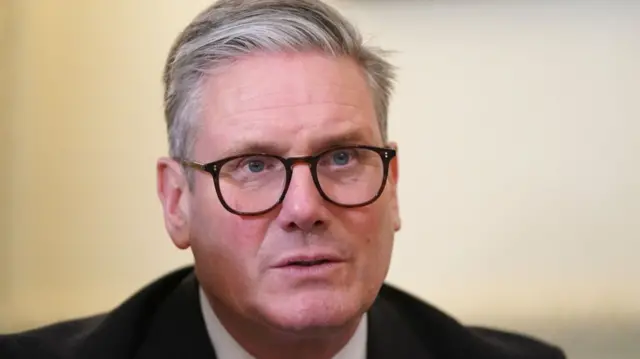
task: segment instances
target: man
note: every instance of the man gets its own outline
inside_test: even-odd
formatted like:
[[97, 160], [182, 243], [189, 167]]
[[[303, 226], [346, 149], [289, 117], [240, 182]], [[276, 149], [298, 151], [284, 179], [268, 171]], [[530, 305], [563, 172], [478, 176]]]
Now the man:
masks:
[[158, 192], [168, 233], [177, 248], [192, 250], [195, 265], [162, 277], [109, 313], [0, 338], [0, 358], [218, 358], [223, 359], [246, 358], [356, 358], [447, 358], [563, 358], [561, 350], [529, 337], [486, 329], [465, 327], [429, 305], [383, 282], [390, 264], [394, 234], [400, 227], [397, 197], [398, 169], [396, 145], [387, 140], [387, 112], [393, 80], [393, 68], [375, 50], [365, 47], [355, 29], [329, 6], [313, 0], [221, 0], [200, 14], [179, 37], [170, 52], [165, 71], [165, 103], [171, 156], [157, 161]]

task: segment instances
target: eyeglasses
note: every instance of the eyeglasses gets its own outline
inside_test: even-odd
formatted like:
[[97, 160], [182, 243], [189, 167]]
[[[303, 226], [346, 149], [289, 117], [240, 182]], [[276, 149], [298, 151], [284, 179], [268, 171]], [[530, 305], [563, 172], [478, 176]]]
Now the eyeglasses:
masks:
[[313, 156], [293, 157], [286, 158], [267, 154], [247, 154], [234, 156], [205, 164], [185, 160], [179, 161], [185, 166], [209, 173], [212, 177], [219, 200], [225, 209], [237, 215], [261, 215], [271, 210], [284, 200], [292, 178], [294, 164], [301, 162], [309, 165], [314, 183], [322, 198], [329, 202], [342, 207], [351, 208], [365, 206], [377, 200], [383, 192], [387, 180], [390, 161], [397, 155], [394, 149], [369, 146], [346, 146], [331, 149]]

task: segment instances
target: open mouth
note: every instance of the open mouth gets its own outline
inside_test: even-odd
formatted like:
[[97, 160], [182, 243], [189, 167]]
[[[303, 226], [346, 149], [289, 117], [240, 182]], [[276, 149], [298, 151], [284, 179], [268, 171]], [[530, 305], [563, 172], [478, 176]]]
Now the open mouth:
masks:
[[299, 261], [295, 261], [289, 262], [287, 266], [295, 266], [308, 267], [326, 264], [330, 263], [334, 263], [333, 262], [327, 259], [319, 259], [319, 260]]

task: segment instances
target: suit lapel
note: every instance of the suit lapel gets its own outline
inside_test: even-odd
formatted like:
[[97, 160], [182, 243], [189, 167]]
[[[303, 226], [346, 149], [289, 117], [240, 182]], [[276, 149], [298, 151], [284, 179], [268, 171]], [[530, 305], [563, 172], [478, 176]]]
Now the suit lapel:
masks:
[[421, 340], [406, 321], [388, 300], [379, 295], [368, 314], [367, 359], [434, 359], [435, 357], [427, 347], [424, 338]]
[[[137, 352], [135, 359], [180, 359], [184, 358], [195, 359], [216, 359], [215, 351], [209, 339], [201, 312], [195, 275], [190, 274], [160, 307], [151, 324], [148, 334]], [[367, 359], [434, 359], [435, 357], [425, 343], [425, 338], [420, 338], [412, 328], [409, 322], [399, 312], [391, 301], [383, 296], [378, 296], [368, 315]]]
[[[192, 269], [185, 269], [149, 287], [109, 316], [79, 349], [80, 357], [98, 359], [102, 358], [167, 359], [216, 359], [215, 351], [210, 341], [200, 309], [197, 281]], [[451, 358], [467, 358], [459, 353], [468, 351], [460, 349], [461, 344], [469, 342], [469, 338], [457, 334], [456, 326], [443, 324], [443, 319], [431, 318], [434, 313], [421, 313], [426, 310], [391, 288], [384, 286], [368, 313], [367, 359], [436, 359], [435, 353], [448, 353], [442, 357]], [[443, 343], [442, 330], [456, 338], [453, 343]], [[443, 350], [443, 347], [451, 349], [451, 345], [458, 350]]]
[[[196, 279], [193, 273], [184, 279], [176, 291], [171, 294], [163, 305], [159, 308], [147, 335], [134, 359], [180, 359], [184, 358], [195, 359], [216, 359], [215, 351], [210, 341], [201, 313]], [[379, 295], [369, 311], [368, 318], [367, 359], [436, 359], [432, 351], [427, 345], [427, 338], [421, 338], [412, 327], [409, 321], [401, 315], [389, 298]]]
[[181, 359], [185, 358], [194, 359], [216, 359], [216, 355], [207, 332], [201, 313], [196, 280], [193, 273], [183, 281], [180, 286], [166, 301], [159, 309], [146, 339], [142, 344], [135, 359]]

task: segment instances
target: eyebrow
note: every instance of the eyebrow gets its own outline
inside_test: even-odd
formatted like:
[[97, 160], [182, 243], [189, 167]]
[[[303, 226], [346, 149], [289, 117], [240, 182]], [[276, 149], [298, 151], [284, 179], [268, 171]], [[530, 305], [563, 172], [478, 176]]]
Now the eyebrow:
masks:
[[[278, 142], [261, 139], [253, 139], [233, 146], [223, 153], [223, 157], [246, 154], [261, 154], [282, 155], [289, 151], [288, 146]], [[323, 138], [313, 139], [311, 141], [309, 155], [316, 153], [335, 147], [353, 145], [372, 144], [361, 131], [350, 131], [350, 132], [327, 136]]]
[[274, 141], [262, 140], [250, 140], [248, 141], [239, 143], [236, 145], [231, 146], [228, 150], [224, 151], [222, 155], [224, 157], [237, 155], [250, 154], [281, 154], [286, 151], [286, 147]]
[[311, 148], [312, 152], [318, 152], [334, 147], [349, 145], [360, 145], [367, 144], [372, 145], [371, 140], [366, 138], [362, 131], [349, 131], [351, 132], [342, 133], [337, 135], [329, 136], [315, 140], [312, 140]]

